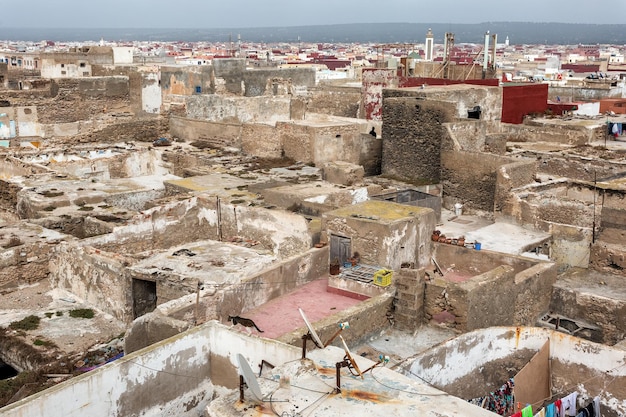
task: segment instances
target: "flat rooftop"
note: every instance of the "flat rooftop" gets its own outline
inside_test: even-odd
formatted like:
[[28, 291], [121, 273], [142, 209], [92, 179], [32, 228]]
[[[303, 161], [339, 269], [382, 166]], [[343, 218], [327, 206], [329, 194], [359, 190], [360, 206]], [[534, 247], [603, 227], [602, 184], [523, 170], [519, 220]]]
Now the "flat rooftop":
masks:
[[168, 276], [177, 276], [181, 279], [191, 279], [198, 280], [207, 284], [229, 284], [238, 283], [242, 277], [252, 276], [276, 261], [276, 257], [257, 242], [244, 240], [229, 243], [210, 240], [194, 242], [160, 251], [155, 251], [144, 253], [145, 258], [128, 268], [140, 274], [150, 275], [156, 273]]
[[[468, 403], [464, 400], [451, 396], [428, 385], [411, 379], [381, 365], [363, 374], [363, 377], [356, 375], [354, 368], [340, 368], [341, 392], [336, 392], [336, 364], [343, 361], [346, 354], [343, 348], [329, 347], [308, 352], [307, 359], [290, 361], [264, 372], [257, 379], [264, 402], [256, 399], [250, 389], [244, 389], [244, 402], [239, 401], [239, 391], [235, 390], [211, 402], [206, 408], [206, 416], [217, 416], [302, 415], [313, 417], [345, 415], [356, 416], [437, 416], [441, 417], [462, 415], [467, 416], [494, 416], [491, 412]], [[353, 357], [362, 372], [377, 363], [357, 355]]]
[[384, 201], [369, 200], [359, 204], [343, 207], [332, 211], [332, 215], [338, 217], [353, 217], [366, 220], [371, 220], [384, 223], [392, 223], [399, 220], [416, 217], [416, 214], [429, 210], [421, 207], [404, 205], [396, 203], [391, 203]]
[[[262, 336], [268, 338], [277, 338], [305, 326], [297, 308], [302, 308], [311, 324], [358, 304], [359, 300], [327, 291], [328, 283], [328, 277], [323, 277], [299, 287], [295, 290], [272, 300], [253, 310], [240, 314], [251, 319], [263, 330]], [[234, 327], [243, 331], [243, 328]]]
[[466, 243], [481, 242], [481, 249], [496, 251], [509, 254], [520, 255], [541, 245], [551, 239], [551, 234], [539, 231], [534, 231], [515, 225], [501, 222], [493, 223], [492, 221], [476, 216], [462, 214], [458, 216], [446, 210], [442, 210], [442, 223], [437, 226], [438, 230], [447, 237], [456, 238], [464, 236]]

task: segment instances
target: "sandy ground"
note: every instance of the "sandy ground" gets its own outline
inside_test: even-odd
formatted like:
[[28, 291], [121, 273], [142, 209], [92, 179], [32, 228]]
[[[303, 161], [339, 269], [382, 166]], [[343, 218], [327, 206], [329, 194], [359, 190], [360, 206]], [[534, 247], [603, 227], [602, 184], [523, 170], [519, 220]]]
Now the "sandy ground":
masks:
[[[89, 348], [95, 345], [107, 342], [125, 331], [125, 325], [110, 315], [94, 309], [96, 315], [91, 319], [69, 317], [69, 310], [83, 308], [93, 308], [69, 292], [51, 288], [47, 279], [32, 285], [19, 287], [16, 291], [0, 296], [0, 327], [8, 327], [11, 322], [18, 321], [29, 315], [38, 315], [41, 319], [38, 329], [26, 332], [26, 338], [32, 341], [36, 339], [46, 340], [54, 343], [64, 352], [70, 354], [84, 352]], [[8, 334], [18, 334], [13, 331]], [[48, 312], [50, 317], [45, 316]]]

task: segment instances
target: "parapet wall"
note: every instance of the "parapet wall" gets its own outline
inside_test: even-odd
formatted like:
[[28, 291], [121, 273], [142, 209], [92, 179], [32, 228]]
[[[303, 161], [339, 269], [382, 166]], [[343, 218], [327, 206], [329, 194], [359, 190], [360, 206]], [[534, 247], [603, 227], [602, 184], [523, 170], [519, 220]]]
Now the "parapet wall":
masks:
[[496, 389], [517, 372], [549, 339], [553, 400], [559, 399], [577, 390], [579, 397], [586, 405], [596, 394], [600, 397], [603, 416], [622, 416], [626, 411], [626, 368], [624, 364], [625, 350], [605, 346], [547, 329], [531, 327], [493, 327], [464, 334], [416, 356], [405, 369], [407, 376], [417, 375], [450, 394], [467, 399], [483, 396]]
[[88, 415], [94, 417], [126, 416], [135, 415], [153, 416], [174, 415], [182, 417], [196, 417], [214, 397], [218, 386], [235, 389], [239, 382], [236, 357], [237, 353], [244, 353], [251, 364], [259, 364], [263, 360], [276, 364], [298, 359], [301, 353], [300, 349], [271, 340], [262, 339], [231, 331], [217, 322], [211, 322], [128, 355], [98, 369], [79, 376], [3, 408], [1, 413], [5, 417], [26, 417], [41, 414], [41, 410], [54, 410], [54, 414], [69, 417], [80, 417]]
[[483, 250], [479, 251], [457, 246], [435, 243], [433, 255], [444, 274], [426, 282], [424, 312], [427, 321], [437, 317], [444, 313], [447, 317], [444, 321], [457, 330], [466, 331], [492, 326], [513, 325], [533, 325], [541, 315], [548, 311], [552, 292], [552, 288], [557, 276], [557, 268], [554, 263], [538, 261], [513, 255], [504, 256], [500, 253]]
[[500, 132], [507, 135], [507, 142], [546, 142], [559, 143], [573, 145], [584, 145], [589, 143], [593, 140], [594, 134], [594, 130], [583, 126], [568, 126], [564, 125], [554, 126], [548, 126], [530, 122], [523, 124], [518, 124], [502, 123], [500, 126]]

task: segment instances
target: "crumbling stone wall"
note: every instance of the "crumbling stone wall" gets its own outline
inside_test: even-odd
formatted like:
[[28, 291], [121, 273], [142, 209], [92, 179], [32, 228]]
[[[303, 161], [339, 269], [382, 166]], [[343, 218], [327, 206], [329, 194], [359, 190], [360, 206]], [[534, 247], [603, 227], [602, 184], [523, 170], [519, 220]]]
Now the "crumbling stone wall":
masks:
[[537, 172], [537, 163], [529, 159], [500, 166], [496, 173], [496, 186], [494, 198], [494, 212], [497, 217], [499, 215], [509, 210], [505, 207], [510, 204], [509, 199], [513, 198], [511, 191], [516, 188], [533, 183]]
[[8, 211], [12, 213], [17, 212], [17, 203], [18, 199], [17, 195], [21, 188], [21, 187], [8, 181], [0, 180], [0, 209]]
[[164, 118], [131, 119], [125, 119], [109, 125], [98, 130], [79, 135], [72, 140], [83, 143], [109, 143], [139, 141], [140, 142], [151, 142], [163, 136], [167, 136], [169, 131], [168, 126], [168, 121]]
[[435, 243], [433, 255], [444, 272], [461, 276], [467, 276], [467, 279], [456, 282], [434, 274], [430, 280], [426, 282], [424, 308], [425, 319], [443, 318], [447, 325], [461, 331], [465, 331], [492, 326], [507, 325], [535, 325], [538, 318], [548, 310], [552, 293], [552, 288], [557, 276], [557, 264], [550, 262], [535, 261], [531, 259], [513, 255], [505, 256], [498, 252], [479, 251], [451, 245]]
[[169, 119], [169, 131], [172, 137], [176, 137], [189, 142], [199, 141], [207, 144], [208, 147], [224, 147], [228, 146], [239, 147], [241, 135], [242, 125], [239, 123], [215, 122], [199, 120], [171, 115]]
[[4, 248], [0, 247], [0, 289], [11, 287], [15, 287], [22, 284], [32, 284], [46, 278], [49, 272], [49, 262], [54, 246], [44, 242], [42, 243], [37, 242], [24, 244], [9, 248]]
[[362, 134], [360, 138], [361, 145], [360, 150], [361, 150], [358, 164], [363, 166], [365, 176], [376, 176], [381, 174], [381, 164], [382, 158], [383, 140], [379, 138], [376, 138], [368, 134]]
[[594, 129], [590, 129], [584, 126], [571, 126], [567, 125], [551, 126], [534, 122], [528, 120], [522, 125], [515, 124], [503, 123], [500, 126], [500, 132], [507, 136], [507, 142], [550, 142], [567, 144], [572, 145], [584, 145], [590, 143], [594, 136]]
[[[550, 310], [587, 325], [591, 328], [598, 326], [598, 330], [587, 331], [585, 335], [577, 335], [589, 339], [595, 342], [613, 345], [624, 340], [626, 333], [626, 321], [621, 319], [626, 313], [626, 304], [623, 299], [614, 298], [610, 299], [597, 291], [574, 290], [569, 277], [564, 275], [554, 284], [553, 295], [550, 305]], [[611, 283], [605, 287], [607, 292], [615, 291], [610, 288], [616, 288], [623, 283], [623, 274], [616, 274], [611, 277], [598, 275], [591, 273], [586, 284], [592, 289], [598, 285], [598, 280], [603, 279]], [[578, 272], [573, 268], [572, 273]], [[575, 286], [580, 287], [580, 283]]]
[[462, 203], [468, 211], [476, 210], [493, 213], [496, 191], [497, 171], [501, 166], [516, 161], [513, 159], [490, 154], [466, 152], [442, 152], [441, 157], [441, 181], [444, 187], [444, 205], [449, 207], [458, 202]]
[[162, 201], [161, 205], [145, 211], [129, 224], [115, 228], [110, 234], [85, 240], [84, 244], [92, 246], [102, 250], [119, 253], [136, 253], [151, 250], [165, 249], [197, 240], [218, 239], [218, 226], [204, 218], [201, 213], [207, 211], [215, 211], [217, 206], [216, 197], [193, 197], [183, 200]]
[[279, 135], [275, 126], [263, 124], [243, 124], [241, 132], [241, 148], [244, 153], [262, 158], [280, 158], [283, 154], [283, 148], [281, 139], [281, 135]]
[[128, 323], [132, 322], [132, 294], [130, 280], [124, 272], [124, 265], [127, 261], [121, 255], [113, 253], [105, 253], [101, 250], [86, 246], [82, 247], [75, 243], [62, 243], [55, 247], [53, 256], [50, 262], [50, 283], [52, 287], [58, 287], [69, 291], [81, 298], [95, 307], [112, 315], [121, 321]]
[[415, 98], [399, 98], [385, 97], [383, 103], [383, 123], [384, 127], [383, 138], [382, 175], [414, 183], [439, 183], [441, 179], [441, 147], [442, 139], [445, 135], [443, 123], [452, 121], [449, 110], [445, 105]]
[[62, 79], [54, 80], [52, 87], [53, 99], [46, 102], [34, 103], [37, 107], [40, 123], [47, 124], [72, 122], [93, 119], [95, 115], [113, 112], [130, 112], [129, 81], [127, 77], [90, 77], [82, 79]]
[[447, 133], [446, 138], [442, 143], [442, 149], [447, 151], [456, 150], [460, 151], [481, 152], [484, 150], [486, 131], [487, 133], [488, 123], [484, 121], [472, 119], [465, 120], [444, 124]]
[[393, 314], [396, 327], [401, 330], [412, 331], [416, 330], [425, 322], [424, 313], [425, 285], [425, 270], [421, 269], [417, 270], [408, 268], [401, 268], [394, 271], [393, 282], [396, 288], [396, 292], [395, 309]]
[[317, 113], [352, 118], [358, 118], [360, 113], [361, 103], [361, 92], [359, 88], [355, 87], [337, 87], [329, 85], [319, 85], [321, 86], [309, 89], [307, 108], [307, 112]]
[[247, 97], [251, 97], [267, 95], [275, 96], [284, 95], [291, 95], [295, 93], [295, 89], [300, 90], [310, 88], [315, 86], [315, 70], [312, 68], [288, 68], [284, 69], [268, 68], [258, 69], [246, 70], [241, 74], [245, 90], [243, 94]]
[[538, 172], [551, 176], [555, 178], [562, 177], [582, 181], [592, 181], [596, 180], [601, 181], [606, 178], [611, 178], [626, 172], [626, 165], [622, 162], [614, 160], [609, 161], [582, 155], [586, 148], [580, 147], [580, 155], [572, 155], [562, 156], [556, 153], [530, 152], [521, 152], [516, 154], [518, 155], [537, 160], [538, 164]]

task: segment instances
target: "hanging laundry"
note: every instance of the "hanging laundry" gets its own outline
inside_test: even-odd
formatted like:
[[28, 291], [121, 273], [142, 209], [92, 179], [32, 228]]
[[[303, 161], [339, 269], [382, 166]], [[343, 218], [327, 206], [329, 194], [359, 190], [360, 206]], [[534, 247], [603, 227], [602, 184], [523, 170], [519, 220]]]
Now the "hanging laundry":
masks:
[[536, 413], [533, 417], [546, 417], [546, 408], [542, 408], [541, 410]]
[[562, 417], [567, 416], [577, 416], [577, 400], [578, 392], [576, 391], [561, 399], [561, 413], [560, 413]]
[[548, 417], [557, 417], [557, 413], [555, 403], [550, 403], [552, 404], [548, 404], [545, 408], [545, 416]]
[[599, 397], [595, 397], [592, 401], [583, 408], [579, 409], [577, 414], [576, 417], [600, 417], [599, 406]]
[[521, 413], [521, 417], [533, 417], [532, 405], [528, 405], [522, 409]]
[[514, 381], [511, 377], [508, 382], [503, 385], [497, 390], [485, 396], [472, 399], [467, 401], [473, 404], [503, 416], [508, 415], [514, 411], [514, 404], [513, 395]]
[[619, 128], [617, 123], [613, 123], [612, 127], [611, 128], [611, 132], [614, 137], [618, 137], [619, 135]]

